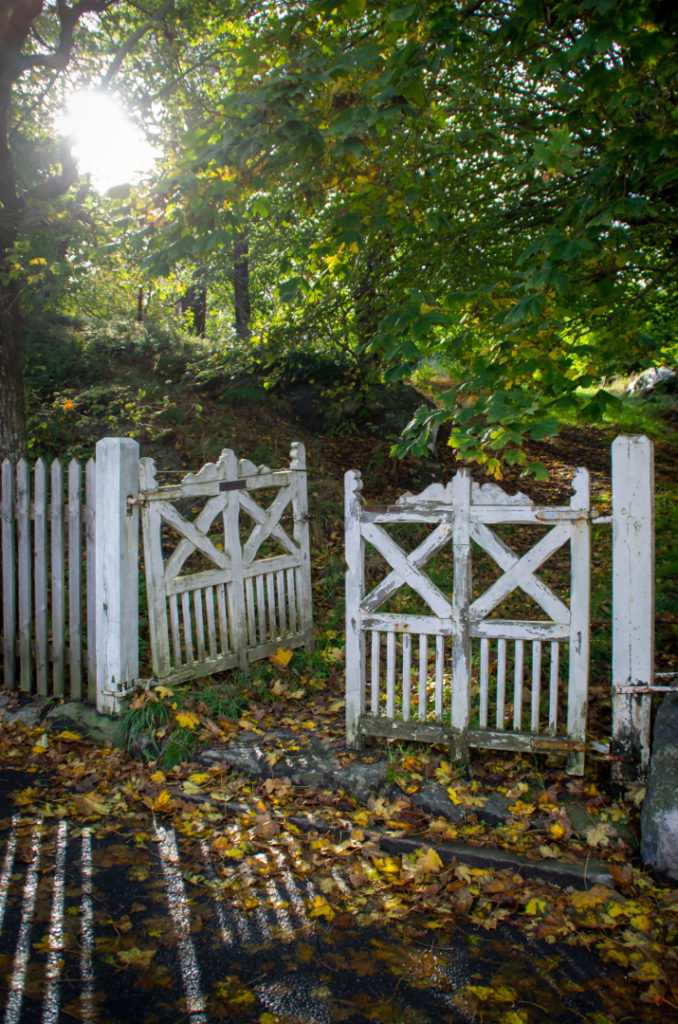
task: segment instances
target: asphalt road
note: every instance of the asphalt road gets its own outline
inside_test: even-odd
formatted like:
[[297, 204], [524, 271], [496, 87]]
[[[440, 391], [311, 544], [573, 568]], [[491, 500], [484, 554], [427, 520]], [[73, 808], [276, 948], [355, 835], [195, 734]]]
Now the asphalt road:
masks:
[[[225, 1021], [283, 1024], [375, 1021], [387, 1024], [425, 1024], [500, 1021], [504, 1024], [595, 1021], [615, 983], [596, 956], [581, 948], [530, 941], [518, 930], [501, 924], [493, 933], [467, 926], [430, 929], [410, 919], [360, 927], [345, 913], [328, 920], [308, 916], [314, 897], [313, 882], [280, 860], [279, 848], [247, 867], [237, 901], [220, 890], [210, 851], [149, 816], [145, 833], [97, 835], [93, 829], [53, 817], [41, 820], [17, 810], [6, 796], [0, 821], [0, 980], [0, 1013], [3, 1024], [68, 1022], [150, 1024]], [[1, 771], [6, 795], [12, 779]]]

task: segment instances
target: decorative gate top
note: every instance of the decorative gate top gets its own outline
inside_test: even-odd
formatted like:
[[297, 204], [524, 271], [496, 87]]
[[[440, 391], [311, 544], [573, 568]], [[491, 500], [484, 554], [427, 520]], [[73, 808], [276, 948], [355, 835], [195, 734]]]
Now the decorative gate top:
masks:
[[[218, 461], [184, 477], [178, 485], [158, 486], [153, 459], [141, 459], [142, 518], [153, 667], [157, 678], [185, 679], [245, 664], [274, 652], [281, 642], [287, 647], [312, 646], [312, 622], [305, 456], [304, 445], [295, 442], [291, 449], [290, 469], [275, 471], [237, 458], [231, 450], [223, 450]], [[259, 504], [268, 489], [277, 492], [267, 508]], [[204, 502], [196, 516], [191, 506]]]
[[[358, 746], [365, 735], [374, 734], [452, 743], [454, 756], [465, 759], [469, 745], [517, 749], [562, 749], [570, 752], [573, 771], [583, 767], [588, 669], [590, 545], [588, 472], [579, 468], [573, 482], [573, 496], [568, 506], [541, 508], [523, 494], [510, 496], [495, 484], [477, 485], [463, 469], [447, 485], [433, 484], [418, 495], [404, 494], [392, 507], [362, 504], [360, 473], [346, 473], [347, 644], [347, 742]], [[571, 576], [569, 606], [538, 575], [546, 561], [569, 543]], [[499, 577], [474, 599], [471, 570], [473, 545], [485, 552], [500, 571]], [[498, 526], [548, 528], [547, 533], [520, 555], [495, 531]], [[498, 608], [517, 590], [534, 602], [546, 619], [499, 617]], [[453, 579], [445, 589], [425, 569], [436, 555], [452, 547]], [[408, 588], [426, 605], [423, 614], [383, 609], [401, 588]], [[409, 553], [387, 530], [396, 526], [402, 531], [408, 524], [434, 527]], [[370, 590], [366, 583], [366, 551], [373, 549], [388, 565], [387, 575]], [[566, 712], [559, 685], [561, 643], [568, 644], [568, 683]], [[542, 643], [550, 643], [548, 689], [542, 678]], [[413, 670], [413, 635], [418, 638], [418, 672]], [[526, 643], [532, 672], [526, 682]], [[513, 693], [507, 688], [507, 671], [513, 672]], [[472, 708], [472, 690], [478, 693], [477, 706]], [[365, 640], [370, 633], [369, 658]], [[434, 659], [428, 648], [435, 644]]]

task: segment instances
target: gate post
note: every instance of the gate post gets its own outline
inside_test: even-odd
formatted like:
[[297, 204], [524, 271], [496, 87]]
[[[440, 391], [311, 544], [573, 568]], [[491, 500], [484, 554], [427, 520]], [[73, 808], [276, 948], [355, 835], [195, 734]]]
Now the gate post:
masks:
[[128, 503], [128, 498], [136, 499], [139, 492], [139, 444], [131, 438], [104, 438], [96, 444], [96, 495], [95, 506], [96, 568], [96, 661], [97, 711], [104, 713], [114, 713], [120, 710], [122, 696], [133, 684], [139, 673], [138, 646], [138, 581], [139, 513], [137, 505]]
[[364, 569], [365, 543], [361, 534], [360, 511], [360, 493], [363, 485], [359, 471], [348, 470], [345, 475], [345, 555], [347, 568], [345, 597], [346, 619], [345, 653], [346, 665], [346, 746], [353, 749], [362, 749], [364, 742], [359, 726], [359, 720], [365, 709], [364, 671], [365, 657], [365, 638], [360, 626], [360, 609], [364, 596]]
[[613, 566], [612, 692], [612, 727], [611, 754], [618, 759], [613, 761], [613, 778], [619, 783], [644, 777], [649, 766], [651, 694], [649, 690], [653, 683], [654, 661], [654, 445], [645, 436], [620, 436], [612, 443], [612, 497], [613, 515], [612, 538]]

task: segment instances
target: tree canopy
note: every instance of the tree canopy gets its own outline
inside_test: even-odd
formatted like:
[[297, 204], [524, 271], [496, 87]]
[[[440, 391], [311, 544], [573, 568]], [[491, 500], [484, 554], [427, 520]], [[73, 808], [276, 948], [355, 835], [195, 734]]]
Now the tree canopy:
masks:
[[[522, 459], [522, 438], [553, 433], [562, 418], [579, 413], [595, 420], [613, 399], [605, 385], [614, 376], [675, 357], [678, 157], [676, 15], [664, 0], [480, 0], [464, 3], [445, 0], [323, 0], [251, 3], [202, 0], [197, 4], [157, 3], [3, 4], [14, 16], [30, 10], [45, 23], [39, 35], [11, 36], [13, 53], [38, 53], [38, 37], [52, 46], [21, 73], [36, 76], [26, 101], [33, 123], [45, 126], [36, 107], [55, 61], [64, 67], [64, 26], [88, 20], [70, 65], [96, 67], [102, 79], [125, 68], [127, 89], [167, 153], [161, 172], [134, 207], [133, 258], [150, 279], [179, 270], [191, 281], [223, 282], [221, 301], [232, 304], [233, 340], [269, 360], [284, 352], [340, 352], [364, 372], [396, 379], [431, 361], [455, 381], [438, 410], [423, 410], [404, 446], [422, 451], [429, 429], [441, 420], [452, 420], [452, 442], [470, 457]], [[67, 154], [58, 170], [32, 186], [75, 200]], [[2, 187], [16, 197], [17, 145], [7, 140], [0, 172]], [[19, 79], [4, 73], [7, 90]]]

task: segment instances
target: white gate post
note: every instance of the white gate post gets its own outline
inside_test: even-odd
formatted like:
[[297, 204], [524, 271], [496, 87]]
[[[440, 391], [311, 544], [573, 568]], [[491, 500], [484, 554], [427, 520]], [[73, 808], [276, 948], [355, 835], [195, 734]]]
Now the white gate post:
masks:
[[468, 763], [469, 758], [468, 734], [471, 706], [471, 644], [469, 628], [469, 607], [472, 593], [471, 572], [470, 510], [472, 481], [468, 471], [462, 469], [457, 472], [452, 480], [453, 510], [452, 540], [453, 544], [454, 569], [452, 602], [453, 614], [451, 720], [450, 759], [454, 762]]
[[138, 676], [138, 579], [139, 517], [138, 506], [128, 503], [128, 498], [136, 499], [139, 492], [139, 444], [130, 438], [104, 438], [96, 444], [96, 492], [95, 515], [96, 547], [96, 653], [97, 710], [103, 713], [114, 713], [120, 710], [122, 697]]
[[651, 692], [629, 692], [635, 688], [652, 686], [654, 670], [654, 445], [645, 436], [619, 436], [612, 444], [613, 575], [612, 683], [613, 690], [611, 754], [619, 760], [613, 761], [613, 777], [619, 782], [644, 776], [649, 765]]
[[364, 595], [364, 569], [365, 543], [361, 533], [360, 510], [360, 494], [363, 485], [360, 473], [349, 469], [345, 475], [345, 556], [347, 565], [345, 598], [346, 616], [345, 654], [346, 664], [346, 746], [353, 749], [361, 749], [365, 741], [359, 729], [359, 721], [365, 710], [364, 667], [365, 661], [365, 639], [360, 622], [360, 610]]

